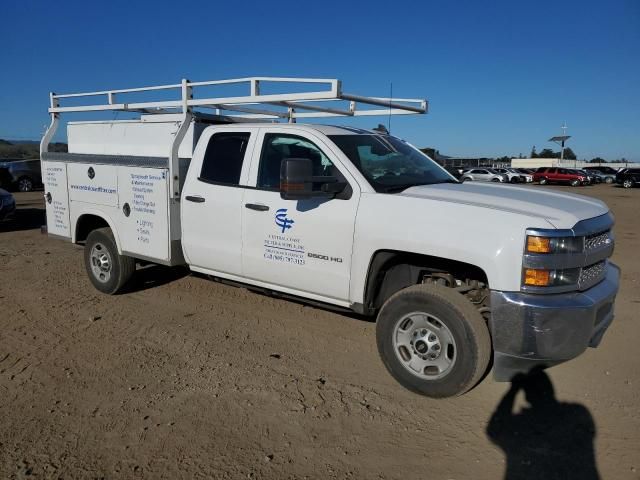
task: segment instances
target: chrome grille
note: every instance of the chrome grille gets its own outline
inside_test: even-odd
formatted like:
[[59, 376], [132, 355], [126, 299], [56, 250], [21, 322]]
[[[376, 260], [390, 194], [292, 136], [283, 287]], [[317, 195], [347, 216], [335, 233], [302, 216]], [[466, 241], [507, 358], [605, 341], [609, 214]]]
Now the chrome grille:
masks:
[[599, 248], [612, 243], [610, 231], [606, 231], [600, 233], [589, 235], [585, 237], [585, 251], [588, 252]]
[[578, 285], [579, 289], [585, 289], [597, 283], [604, 278], [606, 271], [606, 261], [602, 261], [595, 264], [582, 268], [579, 276]]

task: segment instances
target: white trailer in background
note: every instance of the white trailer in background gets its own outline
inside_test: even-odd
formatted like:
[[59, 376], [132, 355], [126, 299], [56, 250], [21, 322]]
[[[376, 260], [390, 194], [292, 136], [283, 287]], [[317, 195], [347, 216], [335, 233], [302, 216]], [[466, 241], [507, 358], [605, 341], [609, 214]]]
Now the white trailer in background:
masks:
[[[434, 397], [458, 395], [473, 387], [487, 371], [492, 353], [495, 378], [509, 381], [514, 374], [561, 363], [598, 344], [612, 320], [620, 272], [608, 259], [613, 250], [613, 216], [601, 201], [543, 190], [491, 184], [460, 183], [419, 150], [382, 129], [368, 130], [344, 126], [296, 124], [298, 119], [427, 113], [426, 100], [367, 97], [344, 93], [337, 79], [252, 78], [202, 82], [51, 96], [51, 125], [40, 144], [49, 234], [85, 244], [85, 267], [95, 288], [110, 295], [121, 290], [134, 273], [138, 260], [168, 265], [187, 264], [191, 270], [280, 296], [289, 296], [320, 305], [377, 317], [376, 342], [385, 367], [405, 388]], [[73, 122], [68, 125], [69, 153], [47, 152], [62, 114], [98, 111], [140, 112], [136, 120]], [[249, 87], [245, 96], [196, 96], [196, 89], [233, 85]], [[150, 101], [147, 97], [164, 90], [180, 92], [179, 99]], [[68, 99], [101, 99], [105, 101], [75, 106], [61, 106]], [[294, 92], [265, 93], [275, 85], [298, 88]], [[136, 102], [129, 97], [142, 94], [146, 97]]]

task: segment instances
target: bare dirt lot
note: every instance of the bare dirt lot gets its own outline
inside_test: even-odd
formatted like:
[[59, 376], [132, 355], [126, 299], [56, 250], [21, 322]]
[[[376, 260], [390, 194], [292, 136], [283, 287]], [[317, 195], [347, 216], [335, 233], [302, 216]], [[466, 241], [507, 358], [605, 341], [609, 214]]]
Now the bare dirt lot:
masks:
[[[407, 392], [388, 375], [377, 355], [373, 323], [216, 283], [181, 270], [152, 267], [140, 272], [132, 293], [110, 297], [94, 291], [85, 274], [81, 248], [39, 234], [44, 218], [41, 192], [16, 195], [19, 207], [15, 220], [0, 225], [0, 478], [342, 478], [425, 479], [502, 478], [509, 464], [510, 476], [522, 478], [594, 478], [595, 470], [605, 479], [640, 478], [640, 191], [601, 185], [576, 189], [549, 187], [602, 198], [617, 215], [615, 262], [622, 267], [622, 284], [616, 307], [617, 316], [600, 347], [548, 371], [558, 401], [574, 405], [555, 404], [552, 398], [519, 416], [508, 415], [489, 429], [500, 448], [487, 435], [487, 427], [511, 384], [494, 382], [491, 376], [464, 397], [435, 401]], [[526, 402], [518, 392], [516, 413]]]

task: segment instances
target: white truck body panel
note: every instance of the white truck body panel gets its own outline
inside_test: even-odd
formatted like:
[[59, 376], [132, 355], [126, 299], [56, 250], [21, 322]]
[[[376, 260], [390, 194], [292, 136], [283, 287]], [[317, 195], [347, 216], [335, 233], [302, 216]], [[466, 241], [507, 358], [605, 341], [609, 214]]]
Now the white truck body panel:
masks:
[[69, 201], [69, 192], [67, 178], [67, 164], [63, 162], [56, 162], [46, 161], [42, 163], [42, 179], [46, 193], [45, 198], [46, 214], [48, 230], [49, 234], [64, 237], [71, 237], [71, 231]]
[[[179, 116], [173, 115], [142, 115], [140, 120], [107, 121], [87, 122], [70, 122], [67, 129], [68, 137], [69, 153], [112, 155], [125, 155], [159, 157], [168, 157], [171, 150], [172, 142], [181, 124]], [[178, 154], [180, 158], [190, 158], [205, 125], [198, 123], [191, 123], [180, 146]]]
[[[155, 259], [164, 263], [169, 261], [170, 241], [167, 169], [147, 168], [93, 164], [70, 163], [67, 165], [70, 199], [71, 225], [75, 226], [82, 215], [96, 215], [105, 219], [112, 229], [120, 251], [131, 255]], [[88, 170], [93, 169], [94, 177], [89, 179]], [[128, 205], [129, 215], [124, 214], [125, 205]]]

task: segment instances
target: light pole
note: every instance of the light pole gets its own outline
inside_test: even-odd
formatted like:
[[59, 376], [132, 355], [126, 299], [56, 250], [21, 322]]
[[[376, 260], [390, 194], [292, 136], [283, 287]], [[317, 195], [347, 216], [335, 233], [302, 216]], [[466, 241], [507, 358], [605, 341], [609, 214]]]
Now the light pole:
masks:
[[[566, 131], [567, 127], [565, 122], [563, 126], [561, 127], [563, 131], [563, 135], [559, 136], [555, 136], [549, 139], [550, 142], [553, 142], [561, 146], [561, 151], [560, 164], [562, 164], [564, 159], [564, 155], [565, 143], [571, 136], [566, 135]], [[578, 166], [577, 165], [577, 158], [574, 162], [574, 167]]]

